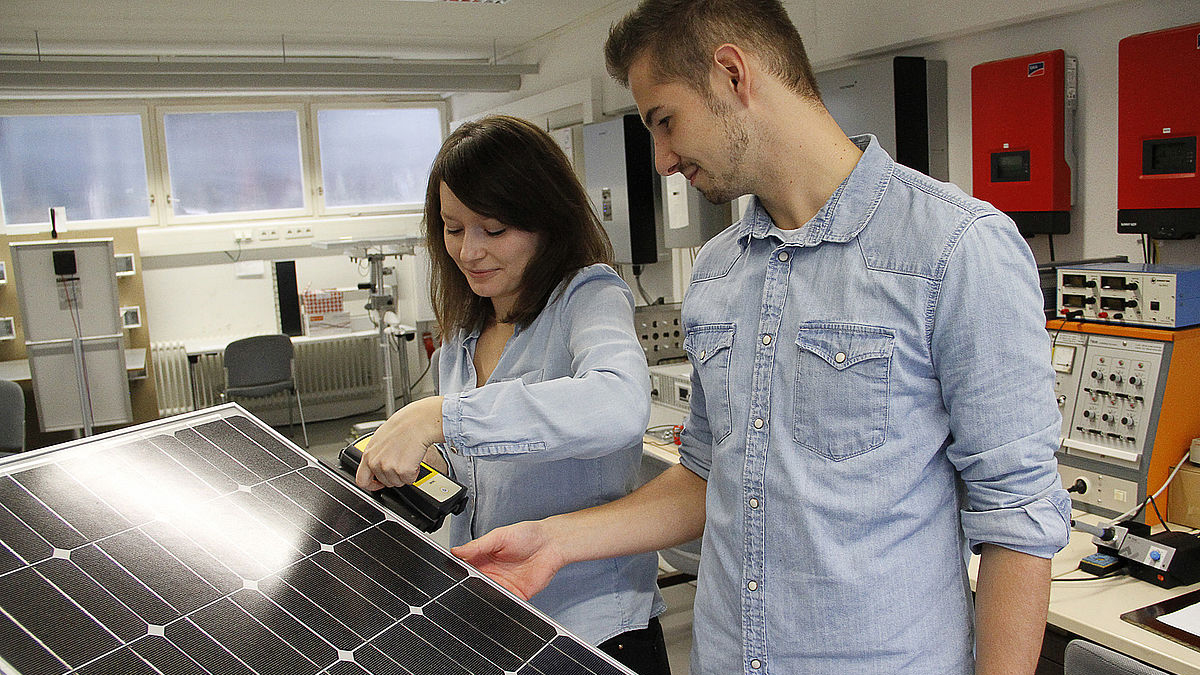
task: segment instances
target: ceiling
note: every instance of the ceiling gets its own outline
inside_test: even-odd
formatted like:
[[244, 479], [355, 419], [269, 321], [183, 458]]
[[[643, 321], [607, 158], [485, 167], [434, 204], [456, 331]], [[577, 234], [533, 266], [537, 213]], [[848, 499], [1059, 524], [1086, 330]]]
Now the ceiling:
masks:
[[509, 0], [504, 4], [459, 1], [431, 2], [404, 0], [1, 0], [0, 5], [0, 56], [43, 55], [274, 56], [378, 56], [405, 59], [501, 59], [532, 41], [617, 7], [632, 6], [635, 0]]

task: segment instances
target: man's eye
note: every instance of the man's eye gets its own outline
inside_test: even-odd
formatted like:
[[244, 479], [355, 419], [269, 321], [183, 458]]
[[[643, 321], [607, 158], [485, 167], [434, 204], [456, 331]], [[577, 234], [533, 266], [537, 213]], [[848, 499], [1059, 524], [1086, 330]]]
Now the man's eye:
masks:
[[486, 231], [489, 236], [495, 237], [499, 236], [503, 234], [507, 231], [505, 227], [501, 229], [492, 231], [490, 230]]

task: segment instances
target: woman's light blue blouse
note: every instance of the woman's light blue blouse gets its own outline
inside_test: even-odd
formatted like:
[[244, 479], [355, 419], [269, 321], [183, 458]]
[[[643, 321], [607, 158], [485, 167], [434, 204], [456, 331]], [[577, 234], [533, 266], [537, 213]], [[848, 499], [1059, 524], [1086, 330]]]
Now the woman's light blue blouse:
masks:
[[[642, 436], [649, 418], [649, 376], [645, 357], [633, 329], [633, 296], [624, 281], [607, 265], [586, 266], [552, 294], [550, 302], [530, 325], [515, 330], [485, 386], [478, 388], [473, 358], [480, 330], [453, 336], [444, 342], [439, 367], [447, 457], [455, 479], [467, 486], [470, 497], [465, 512], [450, 521], [452, 543], [457, 546], [501, 526], [599, 505], [622, 497], [634, 488], [642, 451]], [[592, 645], [624, 632], [642, 627], [665, 608], [656, 586], [657, 556], [653, 553], [567, 565], [531, 603]]]

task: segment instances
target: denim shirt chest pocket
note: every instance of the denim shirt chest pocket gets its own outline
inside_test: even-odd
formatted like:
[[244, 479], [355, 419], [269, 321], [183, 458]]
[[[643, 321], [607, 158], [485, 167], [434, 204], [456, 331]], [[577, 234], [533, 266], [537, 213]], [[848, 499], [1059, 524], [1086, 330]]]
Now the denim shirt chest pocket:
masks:
[[885, 441], [888, 419], [889, 374], [895, 334], [889, 329], [873, 326], [843, 323], [811, 322], [800, 326], [797, 339], [797, 369], [794, 394], [793, 437], [797, 443], [822, 456], [838, 461], [864, 454], [881, 446]]
[[703, 392], [705, 411], [714, 444], [722, 441], [730, 434], [732, 417], [729, 375], [735, 328], [733, 323], [698, 324], [687, 330], [684, 341], [684, 348], [700, 381]]

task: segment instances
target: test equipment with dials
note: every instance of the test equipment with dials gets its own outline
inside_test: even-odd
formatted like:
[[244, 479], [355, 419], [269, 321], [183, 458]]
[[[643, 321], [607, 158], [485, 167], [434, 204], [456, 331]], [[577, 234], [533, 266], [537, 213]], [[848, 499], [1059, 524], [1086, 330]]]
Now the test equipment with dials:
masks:
[[1078, 318], [1089, 321], [1172, 329], [1200, 324], [1200, 266], [1152, 265], [1133, 263], [1098, 263], [1075, 266], [1058, 267], [1058, 312], [1062, 318]]
[[[1164, 484], [1172, 467], [1179, 463], [1193, 438], [1200, 436], [1200, 415], [1195, 414], [1195, 402], [1200, 396], [1200, 328], [1169, 330], [1058, 320], [1046, 324], [1052, 339], [1052, 357], [1056, 373], [1055, 392], [1062, 416], [1061, 445], [1057, 454], [1062, 485], [1073, 488], [1074, 508], [1112, 518], [1134, 508]], [[1145, 522], [1157, 522], [1151, 508], [1146, 507]], [[1155, 501], [1165, 509], [1167, 494]]]

